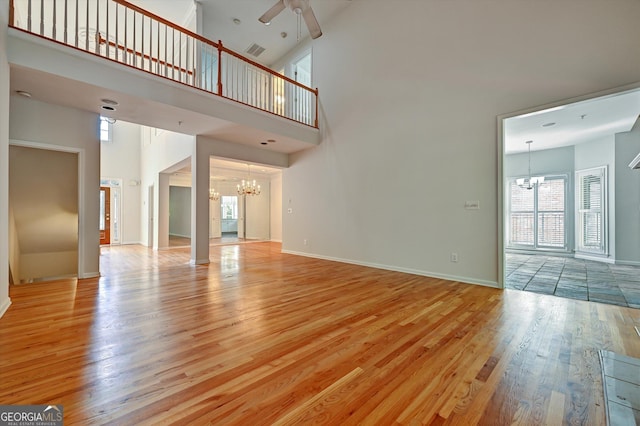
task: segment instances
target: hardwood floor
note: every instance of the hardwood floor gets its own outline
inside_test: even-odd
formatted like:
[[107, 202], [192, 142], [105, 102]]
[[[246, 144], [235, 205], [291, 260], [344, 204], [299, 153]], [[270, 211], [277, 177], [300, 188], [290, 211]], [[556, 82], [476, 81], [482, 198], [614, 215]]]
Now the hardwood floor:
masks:
[[78, 282], [71, 280], [10, 287], [13, 304], [0, 322], [0, 404], [63, 404], [66, 424], [297, 424], [416, 424], [505, 425], [603, 424], [605, 420], [599, 349], [640, 357], [639, 310], [510, 290], [505, 291], [448, 281], [282, 254], [277, 243], [212, 246], [210, 266], [189, 266], [189, 249], [152, 251], [136, 246], [102, 248], [103, 278]]

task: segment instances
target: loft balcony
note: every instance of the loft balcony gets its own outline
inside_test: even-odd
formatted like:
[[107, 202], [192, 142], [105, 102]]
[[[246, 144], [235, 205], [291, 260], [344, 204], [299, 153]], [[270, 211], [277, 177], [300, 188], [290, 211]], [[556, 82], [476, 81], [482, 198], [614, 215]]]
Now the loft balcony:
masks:
[[[256, 146], [267, 140], [277, 140], [263, 148], [285, 153], [296, 152], [319, 144], [318, 117], [318, 90], [307, 87], [225, 47], [221, 41], [214, 42], [123, 0], [10, 0], [7, 53], [11, 69], [11, 89], [29, 91], [34, 98], [48, 102], [96, 112], [109, 117], [192, 135], [204, 135], [220, 140]], [[119, 102], [114, 111], [104, 111], [102, 99], [112, 99]]]

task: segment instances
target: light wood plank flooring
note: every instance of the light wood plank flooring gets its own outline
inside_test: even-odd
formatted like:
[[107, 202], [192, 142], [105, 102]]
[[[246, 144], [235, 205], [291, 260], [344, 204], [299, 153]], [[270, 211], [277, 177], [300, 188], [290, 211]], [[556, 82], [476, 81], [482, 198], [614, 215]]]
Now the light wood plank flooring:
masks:
[[40, 283], [10, 287], [13, 304], [0, 321], [0, 404], [63, 404], [66, 424], [235, 424], [242, 425], [279, 424], [399, 424], [522, 425], [603, 424], [605, 419], [599, 348], [640, 358], [639, 310], [511, 290], [502, 290], [283, 254], [277, 243], [212, 246], [209, 266], [189, 266], [189, 249], [171, 249], [154, 252], [138, 246], [102, 248], [102, 278], [93, 280]]

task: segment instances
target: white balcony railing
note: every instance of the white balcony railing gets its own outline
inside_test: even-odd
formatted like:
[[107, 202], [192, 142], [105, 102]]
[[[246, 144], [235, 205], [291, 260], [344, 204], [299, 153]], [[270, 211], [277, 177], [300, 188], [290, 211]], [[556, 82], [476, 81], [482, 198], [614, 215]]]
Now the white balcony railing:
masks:
[[222, 41], [214, 42], [123, 0], [10, 0], [10, 26], [68, 46], [88, 52], [225, 98], [314, 127], [318, 128], [318, 90], [307, 87], [223, 46]]

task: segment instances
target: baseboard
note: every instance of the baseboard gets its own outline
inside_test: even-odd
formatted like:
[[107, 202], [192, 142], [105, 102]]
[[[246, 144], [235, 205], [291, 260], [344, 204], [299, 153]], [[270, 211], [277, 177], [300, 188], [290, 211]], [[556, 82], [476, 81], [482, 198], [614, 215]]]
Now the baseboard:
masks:
[[11, 300], [8, 296], [2, 303], [0, 306], [0, 318], [4, 315], [10, 306], [11, 304]]
[[615, 263], [616, 265], [629, 266], [640, 266], [640, 262], [636, 261], [630, 261], [620, 260], [616, 260]]
[[81, 274], [78, 275], [78, 279], [86, 279], [97, 278], [101, 276], [100, 272], [89, 272]]
[[612, 258], [586, 254], [579, 253], [575, 253], [575, 258], [577, 259], [593, 261], [611, 264], [615, 264], [616, 263], [615, 259]]
[[271, 242], [282, 243], [282, 240], [280, 239], [272, 239], [270, 240]]
[[283, 253], [319, 259], [338, 262], [379, 269], [416, 275], [447, 280], [452, 281], [495, 288], [501, 288], [497, 282], [485, 280], [480, 280], [472, 278], [438, 273], [427, 271], [381, 264], [358, 261], [333, 257], [288, 250], [282, 250]]
[[169, 236], [185, 238], [191, 238], [191, 237], [190, 233], [189, 235], [184, 235], [180, 234], [170, 233]]

